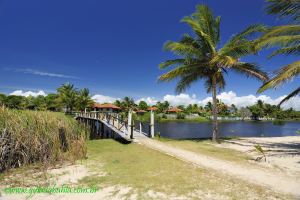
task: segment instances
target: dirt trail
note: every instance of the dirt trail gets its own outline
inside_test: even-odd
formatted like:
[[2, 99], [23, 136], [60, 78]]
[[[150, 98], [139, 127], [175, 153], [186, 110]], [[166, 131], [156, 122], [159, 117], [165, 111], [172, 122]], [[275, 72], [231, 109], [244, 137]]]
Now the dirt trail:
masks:
[[135, 141], [140, 144], [150, 148], [172, 156], [184, 161], [189, 162], [195, 165], [202, 167], [208, 168], [230, 175], [234, 176], [241, 179], [252, 183], [261, 185], [266, 186], [276, 191], [295, 195], [295, 196], [300, 198], [300, 179], [296, 177], [289, 176], [285, 174], [278, 172], [273, 172], [258, 168], [249, 168], [249, 166], [243, 166], [243, 165], [215, 158], [185, 150], [178, 148], [173, 147], [161, 142], [152, 139], [146, 138], [139, 138]]

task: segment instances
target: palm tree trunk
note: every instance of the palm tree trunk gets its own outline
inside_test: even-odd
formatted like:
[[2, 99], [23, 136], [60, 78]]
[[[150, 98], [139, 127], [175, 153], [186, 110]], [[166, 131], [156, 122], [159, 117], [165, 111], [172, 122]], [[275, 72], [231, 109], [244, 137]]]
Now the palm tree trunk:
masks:
[[213, 133], [212, 138], [213, 142], [217, 142], [218, 140], [218, 129], [217, 112], [218, 112], [217, 109], [217, 93], [216, 78], [217, 77], [213, 76], [212, 83], [212, 90], [213, 106], [212, 110], [213, 118]]

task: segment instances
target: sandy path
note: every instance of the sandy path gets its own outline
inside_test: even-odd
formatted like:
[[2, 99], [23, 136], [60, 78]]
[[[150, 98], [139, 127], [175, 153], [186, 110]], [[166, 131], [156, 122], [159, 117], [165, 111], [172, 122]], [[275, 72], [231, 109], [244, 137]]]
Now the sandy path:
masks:
[[257, 168], [249, 168], [249, 166], [245, 166], [235, 163], [223, 160], [217, 159], [207, 156], [199, 154], [189, 151], [173, 147], [158, 141], [146, 138], [136, 138], [138, 143], [145, 146], [172, 156], [184, 161], [192, 163], [201, 167], [209, 168], [226, 174], [235, 176], [236, 177], [252, 183], [261, 185], [266, 186], [276, 191], [295, 195], [295, 196], [300, 198], [300, 182], [299, 178], [288, 176], [279, 172], [274, 173], [274, 172], [261, 169]]
[[243, 152], [255, 158], [259, 155], [258, 154], [253, 147], [258, 144], [263, 148], [267, 157], [267, 162], [260, 162], [259, 164], [271, 167], [275, 166], [285, 172], [292, 175], [300, 176], [300, 136], [287, 136], [285, 137], [273, 137], [251, 138], [242, 138], [238, 139], [228, 140], [216, 145], [216, 146], [224, 148], [228, 148]]

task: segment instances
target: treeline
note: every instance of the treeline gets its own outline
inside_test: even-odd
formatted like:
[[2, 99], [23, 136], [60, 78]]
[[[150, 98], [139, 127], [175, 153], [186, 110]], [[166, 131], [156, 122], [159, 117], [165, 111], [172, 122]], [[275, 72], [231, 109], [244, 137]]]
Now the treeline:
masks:
[[[57, 93], [48, 94], [47, 96], [35, 96], [37, 97], [30, 96], [26, 97], [22, 96], [0, 94], [0, 105], [3, 105], [9, 108], [23, 110], [39, 110], [43, 111], [47, 110], [54, 111], [62, 111], [68, 113], [76, 111], [92, 110], [92, 105], [95, 103], [92, 99], [89, 91], [87, 88], [77, 89], [73, 84], [67, 83], [56, 89]], [[251, 118], [255, 120], [262, 118], [291, 119], [300, 119], [300, 112], [293, 109], [284, 110], [278, 106], [265, 103], [259, 99], [255, 105], [239, 108], [235, 104], [227, 105], [219, 100], [217, 100], [217, 111], [219, 116], [224, 117], [232, 117]], [[154, 105], [149, 105], [144, 101], [140, 101], [139, 103], [135, 103], [134, 99], [130, 97], [125, 97], [121, 100], [116, 100], [114, 104], [122, 109], [123, 112], [127, 112], [130, 109], [137, 111], [138, 110], [143, 110], [147, 111], [150, 107], [156, 107], [156, 113], [166, 114], [168, 110], [172, 107], [168, 101], [158, 102]], [[182, 110], [178, 118], [184, 118], [185, 115], [196, 114], [203, 117], [210, 117], [212, 114], [213, 106], [211, 102], [208, 102], [204, 107], [197, 104], [190, 104], [186, 106], [182, 105], [177, 106], [177, 108]]]
[[57, 88], [57, 93], [48, 94], [47, 96], [40, 95], [35, 97], [31, 96], [26, 97], [22, 96], [12, 95], [8, 95], [0, 94], [0, 105], [4, 105], [4, 106], [12, 109], [27, 110], [35, 110], [46, 111], [44, 110], [70, 112], [75, 111], [82, 111], [86, 108], [91, 107], [94, 102], [91, 98], [89, 90], [87, 88], [79, 89], [75, 88], [74, 84], [67, 83], [60, 86], [62, 87]]
[[[300, 111], [297, 111], [292, 108], [286, 109], [288, 110], [283, 110], [280, 106], [268, 104], [263, 102], [262, 100], [258, 100], [256, 104], [250, 106], [238, 108], [235, 104], [227, 105], [219, 100], [218, 100], [217, 107], [217, 111], [219, 116], [224, 117], [240, 117], [244, 119], [249, 118], [256, 120], [260, 118], [288, 119], [300, 119]], [[182, 105], [176, 106], [183, 111], [181, 115], [181, 118], [185, 118], [182, 115], [197, 114], [204, 117], [211, 117], [212, 113], [213, 106], [211, 102], [208, 102], [205, 106], [201, 106], [197, 104], [190, 104], [186, 106]], [[167, 100], [163, 102], [157, 102], [154, 106], [157, 108], [156, 113], [166, 113], [169, 108], [172, 108]], [[138, 105], [131, 104], [135, 107], [145, 110], [149, 108], [149, 107], [145, 101], [141, 101]], [[126, 102], [125, 99], [122, 102], [118, 101], [115, 102], [116, 105], [122, 106], [123, 102]]]

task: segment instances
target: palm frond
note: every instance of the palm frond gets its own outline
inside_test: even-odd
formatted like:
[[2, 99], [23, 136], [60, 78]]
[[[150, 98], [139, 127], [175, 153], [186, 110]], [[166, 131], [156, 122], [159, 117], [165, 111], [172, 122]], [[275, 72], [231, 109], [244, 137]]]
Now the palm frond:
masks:
[[285, 48], [281, 48], [275, 51], [269, 56], [267, 57], [270, 58], [271, 58], [275, 56], [280, 54], [285, 55], [292, 55], [290, 54], [299, 55], [300, 53], [300, 44], [292, 46], [290, 46]]
[[246, 75], [248, 77], [253, 77], [257, 78], [257, 79], [262, 81], [266, 81], [268, 80], [268, 76], [267, 73], [266, 73], [259, 68], [256, 64], [252, 63], [245, 63], [241, 62], [232, 66], [232, 69], [237, 72]]
[[283, 25], [279, 26], [276, 26], [269, 28], [264, 31], [264, 33], [261, 37], [261, 39], [265, 39], [269, 37], [279, 36], [286, 35], [299, 35], [300, 29], [300, 25]]
[[176, 78], [186, 75], [188, 73], [195, 72], [199, 66], [198, 64], [194, 64], [192, 65], [186, 65], [180, 66], [160, 76], [158, 80], [161, 81], [171, 81]]
[[276, 76], [267, 82], [262, 86], [259, 88], [258, 93], [260, 93], [270, 88], [275, 88], [282, 84], [282, 83], [286, 82], [290, 80], [294, 77], [300, 74], [300, 60], [299, 60], [284, 67], [278, 71]]
[[213, 36], [212, 36], [207, 33], [205, 33], [203, 29], [197, 21], [192, 17], [189, 16], [185, 17], [180, 21], [186, 23], [192, 28], [195, 33], [199, 38], [201, 40], [209, 47], [210, 51], [211, 52], [215, 52], [215, 48], [213, 38]]
[[278, 106], [282, 106], [280, 105], [287, 101], [291, 98], [295, 96], [300, 93], [300, 87], [298, 87], [298, 88], [284, 98], [278, 105]]
[[168, 60], [164, 62], [162, 62], [159, 66], [160, 69], [164, 69], [170, 66], [175, 65], [182, 65], [185, 61], [185, 59], [175, 59], [171, 60]]
[[300, 44], [300, 34], [298, 35], [287, 35], [279, 36], [269, 37], [264, 39], [260, 39], [257, 41], [256, 42], [256, 49], [270, 48], [271, 47], [278, 46], [287, 47], [291, 45], [296, 45]]
[[256, 33], [264, 32], [267, 28], [263, 25], [259, 24], [256, 25], [252, 25], [250, 26], [242, 32], [232, 37], [218, 52], [221, 55], [229, 55], [236, 58], [253, 53], [254, 53], [254, 48], [255, 43], [248, 39]]
[[184, 91], [191, 86], [192, 83], [196, 81], [201, 77], [196, 74], [187, 74], [189, 75], [182, 76], [178, 83], [177, 82], [176, 89], [175, 88], [176, 92], [176, 93], [180, 93]]
[[180, 42], [169, 41], [165, 43], [164, 48], [164, 49], [172, 52], [178, 55], [183, 56], [188, 56], [192, 57], [195, 56], [197, 57], [202, 55], [202, 52], [198, 51], [200, 50], [198, 49], [191, 44]]
[[224, 55], [217, 55], [211, 59], [210, 63], [213, 67], [213, 65], [225, 67], [230, 67], [238, 62], [238, 60], [230, 56]]
[[294, 20], [296, 21], [300, 21], [300, 5], [299, 0], [267, 0], [267, 1], [269, 4], [266, 9], [269, 14], [278, 14], [280, 18], [285, 17], [290, 17]]

